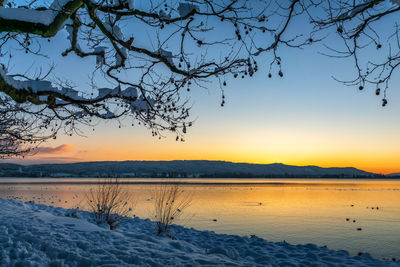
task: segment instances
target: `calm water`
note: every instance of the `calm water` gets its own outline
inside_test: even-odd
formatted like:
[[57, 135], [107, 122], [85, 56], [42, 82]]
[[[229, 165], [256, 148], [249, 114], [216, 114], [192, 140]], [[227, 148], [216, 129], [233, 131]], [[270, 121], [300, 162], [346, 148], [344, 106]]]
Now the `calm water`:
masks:
[[[295, 244], [313, 243], [335, 249], [345, 249], [354, 254], [361, 252], [369, 252], [376, 258], [400, 258], [400, 180], [358, 180], [256, 179], [187, 179], [183, 189], [192, 195], [193, 202], [179, 223], [189, 227], [194, 227], [201, 230], [212, 230], [218, 233], [245, 235], [255, 234], [270, 241], [286, 241]], [[0, 179], [0, 197], [9, 198], [16, 198], [26, 201], [31, 200], [40, 203], [69, 208], [79, 207], [85, 209], [85, 193], [94, 186], [98, 179], [18, 179]], [[165, 179], [121, 179], [126, 183], [124, 187], [133, 193], [135, 201], [135, 212], [137, 216], [151, 218], [153, 203], [151, 198], [152, 192], [157, 185], [152, 184], [171, 180]]]

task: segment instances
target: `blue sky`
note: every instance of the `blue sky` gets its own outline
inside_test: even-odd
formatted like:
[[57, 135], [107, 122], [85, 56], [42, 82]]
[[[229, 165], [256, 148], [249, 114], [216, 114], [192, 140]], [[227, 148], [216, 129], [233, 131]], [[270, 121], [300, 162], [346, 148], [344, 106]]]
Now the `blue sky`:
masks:
[[[150, 132], [142, 128], [124, 126], [121, 130], [115, 122], [100, 123], [94, 132], [90, 129], [85, 129], [86, 137], [74, 137], [61, 136], [55, 141], [44, 144], [45, 147], [54, 148], [65, 145], [59, 152], [48, 153], [44, 152], [28, 159], [12, 161], [21, 163], [103, 160], [154, 160], [197, 159], [226, 160], [240, 162], [270, 163], [277, 162], [300, 165], [343, 166], [353, 166], [376, 172], [389, 172], [400, 171], [400, 158], [397, 153], [400, 149], [400, 82], [398, 72], [394, 73], [387, 95], [389, 103], [385, 108], [381, 106], [381, 98], [374, 95], [375, 88], [367, 88], [360, 92], [357, 87], [348, 87], [334, 80], [332, 76], [347, 79], [356, 73], [351, 62], [323, 56], [319, 52], [326, 51], [320, 43], [302, 50], [284, 48], [278, 53], [282, 58], [283, 78], [278, 77], [275, 72], [272, 79], [267, 78], [269, 62], [266, 58], [257, 60], [260, 69], [253, 78], [239, 79], [227, 78], [226, 107], [220, 108], [220, 92], [215, 80], [208, 85], [208, 90], [196, 88], [189, 93], [193, 104], [192, 117], [195, 121], [194, 126], [189, 130], [185, 142], [175, 142], [174, 136], [170, 135], [161, 140], [152, 137]], [[95, 58], [81, 60], [74, 56], [63, 58], [58, 54], [65, 44], [66, 34], [63, 30], [47, 48], [57, 66], [56, 74], [74, 78], [80, 88], [88, 88], [88, 68], [94, 64]], [[15, 70], [28, 67], [33, 58], [20, 54], [15, 57]], [[294, 26], [290, 31], [302, 31], [307, 25], [303, 22]], [[341, 46], [337, 38], [328, 37], [329, 44]], [[388, 22], [382, 28], [393, 25]]]

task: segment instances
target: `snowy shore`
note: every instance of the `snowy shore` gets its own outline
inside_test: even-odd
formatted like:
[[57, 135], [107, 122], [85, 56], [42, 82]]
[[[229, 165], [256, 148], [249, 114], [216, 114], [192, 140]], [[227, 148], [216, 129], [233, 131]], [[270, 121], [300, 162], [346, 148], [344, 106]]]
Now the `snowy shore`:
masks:
[[336, 251], [310, 244], [302, 245], [293, 245], [283, 242], [275, 243], [256, 237], [243, 237], [232, 235], [215, 234], [214, 232], [190, 229], [174, 225], [171, 229], [171, 236], [157, 236], [154, 222], [137, 218], [128, 219], [115, 230], [109, 230], [104, 226], [99, 226], [94, 223], [90, 213], [83, 211], [78, 211], [78, 218], [70, 217], [71, 210], [0, 198], [0, 266], [163, 266], [400, 266], [400, 262], [385, 261], [374, 259], [367, 253], [360, 256], [351, 256], [345, 251]]

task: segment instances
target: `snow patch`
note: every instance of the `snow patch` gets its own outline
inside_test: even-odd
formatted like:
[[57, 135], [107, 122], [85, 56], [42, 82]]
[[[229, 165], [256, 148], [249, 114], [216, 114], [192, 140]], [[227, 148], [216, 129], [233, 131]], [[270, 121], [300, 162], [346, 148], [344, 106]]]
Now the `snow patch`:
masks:
[[72, 0], [54, 0], [49, 9], [47, 10], [36, 10], [22, 7], [20, 8], [12, 8], [0, 7], [0, 18], [7, 20], [14, 20], [26, 22], [35, 23], [46, 25], [50, 25], [54, 20], [57, 15], [59, 10], [61, 10], [67, 3]]
[[390, 1], [392, 4], [400, 6], [400, 0], [390, 0]]
[[107, 30], [108, 31], [112, 34], [114, 38], [123, 42], [124, 36], [119, 26], [115, 23], [114, 24], [115, 20], [113, 17], [106, 17], [103, 23]]
[[[100, 65], [104, 64], [104, 56], [102, 55], [96, 55], [96, 65]], [[105, 54], [106, 50], [107, 47], [99, 46], [94, 49], [95, 54], [96, 53], [101, 53]]]
[[200, 10], [199, 6], [189, 3], [179, 3], [178, 10], [179, 13], [181, 17], [184, 17], [190, 13], [194, 10], [197, 10], [195, 11], [200, 12]]
[[51, 10], [58, 11], [62, 10], [65, 5], [72, 0], [54, 0], [52, 4], [51, 4], [49, 9]]
[[162, 10], [160, 10], [159, 13], [160, 18], [163, 19], [171, 19], [171, 13], [168, 13], [168, 14]]
[[126, 5], [127, 5], [130, 10], [133, 10], [134, 8], [134, 0], [122, 0], [121, 2]]
[[138, 97], [138, 93], [136, 88], [132, 87], [129, 87], [125, 89], [122, 93], [125, 97], [137, 98]]
[[160, 47], [159, 54], [162, 56], [166, 58], [168, 62], [172, 65], [174, 65], [173, 60], [173, 56], [172, 52], [165, 50], [161, 48]]
[[[355, 15], [361, 11], [372, 2], [375, 0], [370, 0], [358, 5], [348, 11], [344, 13], [343, 13], [336, 18], [339, 19], [344, 19], [348, 17], [351, 17]], [[400, 2], [400, 0], [390, 0], [393, 1]]]
[[122, 58], [119, 53], [115, 52], [117, 53], [115, 53], [116, 65], [120, 66], [118, 65], [122, 64], [123, 60], [123, 56], [126, 60], [127, 56], [127, 49], [125, 48], [119, 48], [120, 51], [122, 55]]
[[53, 21], [57, 14], [57, 12], [56, 11], [48, 10], [35, 10], [24, 8], [10, 8], [0, 7], [0, 18], [4, 19], [5, 20], [14, 20], [32, 23], [36, 23], [46, 25], [50, 25]]

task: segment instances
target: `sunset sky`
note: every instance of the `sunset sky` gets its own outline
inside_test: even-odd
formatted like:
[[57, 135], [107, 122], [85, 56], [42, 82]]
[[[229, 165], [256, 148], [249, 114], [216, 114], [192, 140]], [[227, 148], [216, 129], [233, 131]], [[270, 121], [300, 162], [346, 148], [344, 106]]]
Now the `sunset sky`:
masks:
[[[381, 96], [375, 96], [373, 87], [360, 91], [355, 87], [348, 87], [335, 81], [332, 76], [345, 79], [355, 74], [353, 65], [349, 62], [327, 57], [318, 53], [323, 49], [320, 44], [301, 50], [281, 50], [284, 78], [279, 78], [275, 72], [272, 79], [267, 78], [269, 62], [259, 62], [260, 70], [252, 79], [228, 79], [226, 91], [226, 107], [220, 108], [220, 94], [215, 81], [208, 85], [208, 90], [198, 88], [191, 91], [193, 127], [189, 128], [185, 142], [175, 142], [175, 135], [166, 133], [166, 138], [159, 140], [151, 136], [151, 132], [142, 127], [130, 127], [127, 121], [120, 130], [116, 122], [100, 123], [94, 131], [90, 128], [84, 129], [85, 137], [60, 135], [56, 140], [44, 144], [42, 149], [35, 156], [24, 159], [6, 160], [26, 164], [46, 162], [102, 161], [111, 160], [182, 160], [201, 159], [256, 163], [273, 163], [277, 162], [296, 165], [317, 165], [325, 167], [336, 166], [340, 167], [353, 166], [364, 170], [381, 173], [400, 172], [400, 78], [398, 73], [394, 73], [387, 95], [389, 103], [385, 108], [381, 106]], [[88, 73], [82, 70], [94, 63], [94, 58], [86, 59], [81, 64], [73, 55], [57, 65], [57, 73], [75, 77], [86, 87]], [[65, 38], [65, 33], [61, 32], [52, 45]], [[62, 57], [58, 54], [54, 54], [54, 61], [58, 62]], [[25, 62], [26, 58], [22, 56], [15, 61]]]

